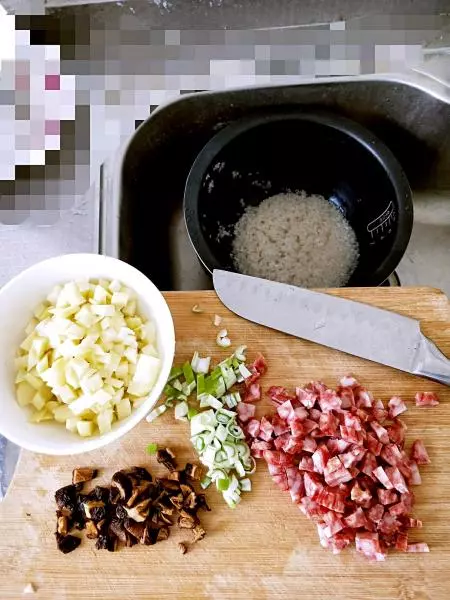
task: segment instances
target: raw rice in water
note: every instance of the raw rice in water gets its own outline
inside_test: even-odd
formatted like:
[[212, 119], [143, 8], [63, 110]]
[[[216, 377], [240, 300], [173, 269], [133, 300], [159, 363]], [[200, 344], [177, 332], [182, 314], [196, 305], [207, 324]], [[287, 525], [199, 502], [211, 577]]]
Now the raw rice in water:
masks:
[[340, 211], [323, 197], [318, 195], [307, 196], [305, 192], [279, 194], [265, 199], [259, 206], [247, 208], [235, 227], [233, 245], [233, 257], [236, 267], [241, 273], [304, 287], [341, 287], [347, 283], [356, 267], [359, 256], [358, 244], [355, 233]]

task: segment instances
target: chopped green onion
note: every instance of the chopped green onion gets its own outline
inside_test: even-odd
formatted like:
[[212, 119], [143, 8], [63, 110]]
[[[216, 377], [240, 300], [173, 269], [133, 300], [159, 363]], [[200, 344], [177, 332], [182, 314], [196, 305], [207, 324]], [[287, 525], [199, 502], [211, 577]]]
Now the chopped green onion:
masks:
[[169, 375], [168, 382], [173, 381], [171, 380], [175, 379], [181, 375], [182, 375], [182, 369], [178, 367], [172, 367], [172, 368]]
[[158, 449], [158, 445], [156, 443], [152, 443], [147, 446], [146, 451], [149, 455], [155, 455]]
[[204, 374], [199, 373], [198, 375], [197, 373], [197, 399], [201, 394], [205, 393], [205, 378]]
[[162, 405], [153, 410], [147, 415], [146, 420], [147, 422], [151, 422], [166, 411], [168, 406]]
[[243, 478], [245, 479], [241, 479], [239, 483], [240, 484], [240, 488], [241, 490], [246, 492], [250, 492], [252, 488], [251, 480], [247, 478]]
[[205, 477], [201, 480], [200, 485], [201, 486], [203, 490], [204, 489], [208, 488], [211, 483], [211, 478], [207, 477]]
[[174, 399], [171, 397], [167, 397], [164, 403], [164, 405], [168, 408], [173, 408], [174, 406]]
[[185, 379], [187, 384], [191, 384], [191, 383], [195, 382], [195, 376], [192, 367], [189, 362], [186, 362], [183, 366], [182, 368]]
[[199, 413], [198, 412], [194, 407], [189, 407], [187, 416], [189, 420], [190, 420], [195, 416]]
[[182, 385], [180, 380], [178, 379], [174, 379], [172, 383], [172, 387], [176, 390], [180, 392], [182, 392]]
[[225, 479], [219, 478], [216, 481], [216, 486], [218, 490], [219, 491], [223, 492], [227, 490], [229, 488], [230, 482], [228, 478]]
[[201, 358], [196, 350], [191, 361], [191, 365], [193, 372], [207, 374], [209, 370], [210, 362], [211, 358], [209, 357]]
[[227, 337], [227, 330], [225, 329], [221, 329], [223, 330], [220, 330], [216, 337], [216, 343], [221, 347], [226, 348], [224, 347], [228, 347], [231, 345], [231, 341], [229, 337]]
[[239, 367], [239, 371], [241, 375], [244, 379], [246, 379], [252, 375], [252, 374], [247, 368], [244, 364], [240, 364]]
[[243, 362], [247, 361], [246, 360], [245, 352], [247, 348], [247, 346], [245, 345], [241, 345], [235, 350], [234, 355], [238, 361]]
[[186, 401], [182, 402], [181, 402], [175, 406], [175, 419], [179, 420], [187, 418], [189, 407]]

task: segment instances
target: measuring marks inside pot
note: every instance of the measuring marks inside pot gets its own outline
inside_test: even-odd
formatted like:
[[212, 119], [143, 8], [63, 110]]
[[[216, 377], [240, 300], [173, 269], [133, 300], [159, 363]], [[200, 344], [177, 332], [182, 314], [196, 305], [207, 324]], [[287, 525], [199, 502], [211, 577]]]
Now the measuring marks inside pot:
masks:
[[370, 222], [367, 226], [367, 230], [371, 237], [370, 245], [374, 245], [379, 240], [383, 240], [388, 234], [392, 233], [392, 228], [396, 221], [397, 214], [393, 202], [390, 202], [388, 206], [379, 217]]

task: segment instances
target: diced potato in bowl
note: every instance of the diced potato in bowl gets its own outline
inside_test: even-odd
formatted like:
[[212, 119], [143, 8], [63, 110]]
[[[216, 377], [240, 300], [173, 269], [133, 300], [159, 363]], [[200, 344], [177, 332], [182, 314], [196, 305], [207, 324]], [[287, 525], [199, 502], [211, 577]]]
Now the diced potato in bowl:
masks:
[[[10, 344], [7, 352], [12, 359], [12, 373], [0, 365], [0, 380], [9, 379], [13, 384], [14, 402], [23, 415], [19, 418], [7, 397], [0, 400], [0, 408], [7, 409], [8, 418], [0, 421], [0, 433], [22, 446], [36, 451], [54, 454], [71, 454], [99, 447], [128, 431], [149, 412], [161, 393], [171, 368], [175, 344], [172, 317], [163, 296], [143, 274], [125, 263], [109, 257], [81, 254], [58, 257], [31, 267], [0, 290], [0, 313]], [[0, 353], [6, 344], [0, 340]]]

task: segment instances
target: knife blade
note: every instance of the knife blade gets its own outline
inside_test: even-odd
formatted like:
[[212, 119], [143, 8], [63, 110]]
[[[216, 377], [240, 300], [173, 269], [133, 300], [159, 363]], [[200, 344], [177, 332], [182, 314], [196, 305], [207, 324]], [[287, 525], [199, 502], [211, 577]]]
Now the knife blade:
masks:
[[420, 324], [417, 320], [389, 311], [346, 299], [285, 284], [220, 270], [213, 270], [213, 281], [216, 292], [225, 306], [238, 315], [255, 323], [353, 355], [407, 372], [424, 376], [450, 386], [450, 362], [430, 340], [421, 333]]

